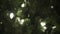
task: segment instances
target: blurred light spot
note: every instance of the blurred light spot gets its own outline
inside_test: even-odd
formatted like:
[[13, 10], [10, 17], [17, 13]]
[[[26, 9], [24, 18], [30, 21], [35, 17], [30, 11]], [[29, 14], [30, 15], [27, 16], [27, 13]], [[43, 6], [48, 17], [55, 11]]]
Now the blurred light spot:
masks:
[[51, 6], [51, 8], [54, 8], [54, 6]]
[[43, 29], [46, 30], [47, 29], [44, 25]]
[[24, 19], [21, 19], [20, 22], [20, 24], [23, 24], [24, 23]]
[[3, 23], [1, 22], [0, 22], [1, 25]]
[[18, 16], [17, 18], [18, 22], [20, 22], [20, 18]]
[[40, 22], [41, 26], [45, 26], [46, 24], [46, 22], [41, 22], [41, 24]]
[[16, 19], [19, 23], [20, 24], [22, 25], [24, 23], [24, 19], [20, 19], [20, 17], [17, 17]]
[[30, 17], [29, 13], [28, 16], [29, 17]]
[[44, 32], [46, 32], [44, 31], [48, 28], [44, 25], [46, 25], [46, 22], [42, 22], [40, 23], [41, 25], [43, 33]]
[[22, 12], [21, 8], [20, 10], [19, 8], [16, 14], [18, 15], [16, 16], [20, 16]]
[[55, 29], [56, 27], [57, 26], [53, 26], [52, 29]]
[[25, 8], [25, 3], [21, 4], [22, 9], [24, 6]]
[[48, 28], [44, 26], [42, 28], [43, 33], [44, 32], [46, 32], [44, 31]]
[[13, 19], [14, 15], [14, 13], [10, 13], [10, 19]]
[[26, 0], [23, 1], [26, 2]]

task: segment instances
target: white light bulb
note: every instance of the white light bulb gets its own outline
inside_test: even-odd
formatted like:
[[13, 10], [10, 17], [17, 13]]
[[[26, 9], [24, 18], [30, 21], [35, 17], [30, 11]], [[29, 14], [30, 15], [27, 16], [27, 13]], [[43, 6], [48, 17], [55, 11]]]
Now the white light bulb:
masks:
[[13, 19], [14, 15], [14, 13], [10, 13], [10, 19]]

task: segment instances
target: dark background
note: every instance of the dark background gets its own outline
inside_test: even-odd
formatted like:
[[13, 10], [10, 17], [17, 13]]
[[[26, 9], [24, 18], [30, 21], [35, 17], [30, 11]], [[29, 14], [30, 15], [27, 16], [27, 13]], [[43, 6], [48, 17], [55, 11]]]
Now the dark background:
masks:
[[[55, 34], [60, 34], [60, 0], [25, 0], [28, 2], [24, 2], [24, 0], [0, 0], [0, 34], [52, 34], [50, 33]], [[17, 22], [15, 22], [16, 17], [20, 17], [22, 19], [26, 19], [26, 18], [30, 20], [25, 22], [23, 23], [25, 24], [21, 25]], [[42, 29], [42, 28], [40, 24], [41, 20], [39, 23], [39, 19], [42, 19], [42, 21], [46, 21], [47, 24], [46, 25], [47, 28], [44, 33], [41, 29]], [[15, 15], [16, 16], [12, 19], [8, 18], [10, 17], [5, 14], [9, 13], [7, 14], [11, 13], [12, 11]], [[19, 8], [20, 9], [22, 10], [22, 15], [18, 15], [20, 16], [16, 15], [16, 14]], [[26, 3], [26, 7], [22, 8], [21, 5], [22, 3]], [[53, 30], [52, 27], [55, 26], [57, 27]], [[28, 18], [28, 13], [30, 15]], [[53, 8], [50, 7], [53, 6]], [[53, 31], [53, 32], [50, 31], [54, 30]], [[1, 23], [2, 21], [2, 25]], [[28, 25], [27, 26], [27, 24], [28, 24]], [[16, 26], [17, 25], [19, 26]]]

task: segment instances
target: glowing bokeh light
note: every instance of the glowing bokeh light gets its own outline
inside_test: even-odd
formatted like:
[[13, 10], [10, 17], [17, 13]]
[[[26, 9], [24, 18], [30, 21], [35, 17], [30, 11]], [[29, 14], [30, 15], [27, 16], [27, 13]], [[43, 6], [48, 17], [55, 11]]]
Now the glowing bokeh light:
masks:
[[48, 28], [44, 26], [43, 29], [46, 30]]
[[21, 19], [20, 22], [20, 24], [23, 24], [24, 23], [24, 19]]
[[41, 25], [43, 33], [44, 32], [46, 32], [44, 31], [48, 28], [44, 25], [46, 25], [46, 22], [42, 22], [40, 23]]
[[56, 27], [57, 26], [53, 26], [52, 29], [55, 29]]
[[20, 22], [20, 18], [18, 16], [17, 18], [18, 22]]
[[42, 25], [40, 26], [45, 26], [47, 24], [44, 22], [39, 23]]
[[26, 0], [23, 1], [26, 2]]
[[44, 26], [42, 28], [43, 33], [44, 32], [46, 32], [44, 31], [48, 28]]
[[0, 22], [1, 25], [3, 23], [1, 22]]
[[14, 13], [10, 13], [10, 19], [13, 19], [14, 17]]
[[23, 25], [24, 21], [24, 19], [20, 19], [20, 17], [16, 17], [17, 23], [18, 21], [20, 25]]
[[21, 4], [22, 9], [24, 6], [25, 8], [25, 3]]
[[54, 8], [54, 6], [51, 6], [51, 8]]

